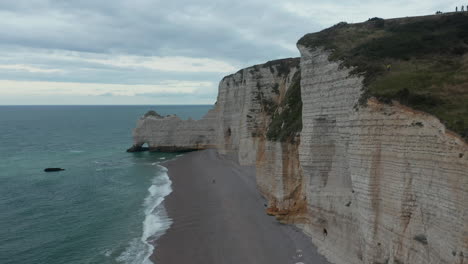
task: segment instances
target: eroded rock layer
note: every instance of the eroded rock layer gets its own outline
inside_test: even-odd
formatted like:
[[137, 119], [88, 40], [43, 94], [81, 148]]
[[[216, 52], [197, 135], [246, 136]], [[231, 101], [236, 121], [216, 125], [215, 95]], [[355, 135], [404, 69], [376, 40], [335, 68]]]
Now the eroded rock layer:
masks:
[[[196, 150], [210, 148], [214, 148], [216, 143], [216, 124], [218, 117], [216, 109], [212, 109], [200, 120], [183, 120], [175, 115], [171, 115], [163, 117], [156, 113], [144, 116], [137, 121], [137, 125], [133, 132], [134, 144], [128, 151], [131, 152], [149, 149], [151, 151], [163, 151], [167, 152]], [[146, 143], [149, 147], [141, 147]]]
[[[217, 104], [202, 120], [181, 120], [174, 116], [162, 117], [151, 115], [140, 119], [134, 132], [134, 147], [138, 149], [146, 142], [150, 149], [168, 151], [214, 148], [244, 165], [255, 165], [258, 189], [268, 200], [267, 213], [274, 215], [281, 221], [295, 224], [303, 229], [329, 260], [336, 263], [388, 263], [407, 264], [444, 263], [457, 264], [468, 263], [468, 145], [459, 137], [449, 131], [433, 116], [397, 104], [383, 104], [371, 98], [364, 107], [357, 103], [363, 91], [362, 77], [350, 74], [351, 70], [329, 60], [329, 53], [320, 48], [311, 49], [300, 46], [301, 58], [274, 61], [244, 69], [223, 79], [220, 84]], [[301, 112], [297, 113], [291, 105], [295, 104], [293, 89], [300, 89]], [[299, 117], [300, 124], [295, 123], [293, 130], [289, 121]]]
[[308, 223], [302, 226], [329, 259], [337, 263], [463, 263], [467, 261], [468, 239], [468, 164], [466, 143], [458, 137], [447, 131], [439, 120], [427, 114], [411, 110], [396, 103], [389, 105], [380, 103], [373, 99], [369, 100], [367, 107], [357, 107], [362, 88], [362, 80], [358, 77], [349, 75], [349, 69], [340, 68], [339, 62], [329, 62], [327, 53], [319, 49], [309, 50], [300, 46], [301, 56], [303, 115], [303, 129], [301, 133], [300, 158], [304, 183], [306, 187]]

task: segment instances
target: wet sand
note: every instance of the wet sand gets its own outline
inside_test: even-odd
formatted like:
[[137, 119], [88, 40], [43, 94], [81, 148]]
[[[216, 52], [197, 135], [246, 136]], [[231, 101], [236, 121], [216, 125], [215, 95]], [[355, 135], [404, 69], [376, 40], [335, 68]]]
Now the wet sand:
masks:
[[173, 220], [172, 226], [156, 243], [156, 249], [151, 258], [155, 264], [238, 264], [242, 263], [271, 264], [281, 264], [296, 263], [315, 264], [328, 263], [323, 257], [319, 255], [308, 237], [292, 226], [280, 224], [274, 217], [265, 214], [265, 201], [260, 195], [256, 188], [254, 169], [239, 166], [233, 162], [222, 158], [213, 149], [185, 154], [174, 161], [169, 161], [164, 164], [172, 181], [173, 192], [165, 199], [164, 204], [168, 214]]

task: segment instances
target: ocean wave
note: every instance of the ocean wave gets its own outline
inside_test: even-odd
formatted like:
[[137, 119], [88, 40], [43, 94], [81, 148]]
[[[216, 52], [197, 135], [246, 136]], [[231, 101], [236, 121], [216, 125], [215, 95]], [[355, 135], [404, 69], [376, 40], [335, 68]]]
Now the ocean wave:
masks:
[[82, 153], [85, 151], [81, 150], [69, 150], [70, 153]]
[[145, 217], [143, 224], [142, 236], [132, 240], [126, 249], [117, 259], [117, 261], [127, 264], [151, 264], [150, 257], [152, 254], [154, 249], [153, 242], [159, 238], [172, 224], [172, 220], [168, 217], [164, 207], [161, 204], [165, 196], [169, 195], [172, 191], [171, 182], [169, 178], [165, 167], [158, 165], [160, 172], [153, 180], [151, 185], [148, 190], [149, 193], [143, 204]]

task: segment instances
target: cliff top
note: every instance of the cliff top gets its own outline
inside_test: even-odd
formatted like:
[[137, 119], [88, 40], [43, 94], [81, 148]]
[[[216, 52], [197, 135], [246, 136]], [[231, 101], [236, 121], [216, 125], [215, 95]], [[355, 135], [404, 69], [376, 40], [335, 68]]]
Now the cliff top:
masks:
[[151, 116], [159, 118], [163, 118], [162, 116], [157, 113], [157, 112], [153, 110], [149, 110], [144, 116], [145, 118]]
[[317, 33], [307, 34], [299, 40], [297, 44], [310, 48], [316, 48], [321, 47], [331, 52], [330, 60], [341, 61], [343, 66], [353, 67], [352, 73], [362, 75], [364, 79], [364, 92], [360, 103], [365, 104], [372, 95], [381, 101], [389, 103], [394, 100], [418, 110], [424, 111], [435, 115], [450, 129], [468, 140], [468, 12], [458, 12], [438, 15], [390, 19], [373, 18], [363, 23], [350, 24], [343, 22]]
[[234, 75], [239, 73], [243, 73], [244, 70], [252, 70], [257, 71], [261, 68], [269, 68], [269, 69], [272, 73], [277, 72], [279, 76], [280, 75], [285, 75], [289, 74], [291, 68], [298, 67], [300, 63], [300, 58], [298, 57], [294, 57], [296, 58], [288, 58], [273, 60], [267, 62], [263, 64], [259, 64], [242, 69], [233, 74], [228, 75], [223, 78], [223, 80], [230, 78]]

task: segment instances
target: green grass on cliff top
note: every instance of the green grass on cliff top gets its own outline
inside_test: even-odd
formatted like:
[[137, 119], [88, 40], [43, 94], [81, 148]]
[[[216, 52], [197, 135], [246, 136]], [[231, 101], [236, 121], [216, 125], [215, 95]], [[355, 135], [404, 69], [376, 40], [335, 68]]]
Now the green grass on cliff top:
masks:
[[331, 52], [330, 59], [342, 61], [342, 65], [348, 67], [354, 67], [352, 73], [364, 76], [364, 92], [360, 102], [364, 106], [369, 97], [373, 96], [384, 102], [389, 103], [394, 100], [418, 110], [424, 111], [432, 114], [439, 118], [449, 129], [460, 134], [466, 141], [468, 137], [468, 12], [462, 13], [455, 13], [422, 17], [406, 18], [385, 20], [377, 18], [373, 18], [366, 22], [357, 24], [348, 24], [343, 22], [317, 33], [308, 34], [299, 40], [298, 44], [311, 48], [316, 47], [323, 47]]

